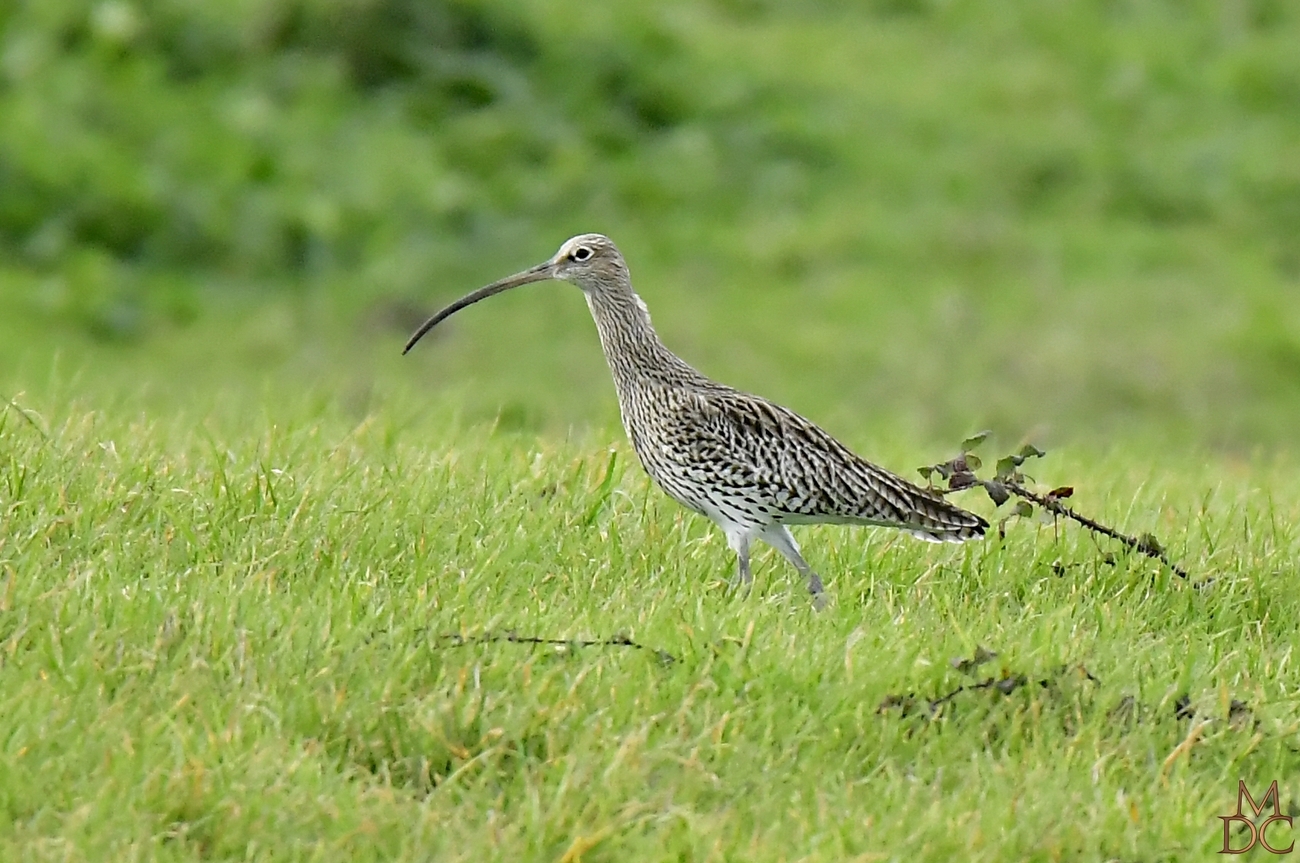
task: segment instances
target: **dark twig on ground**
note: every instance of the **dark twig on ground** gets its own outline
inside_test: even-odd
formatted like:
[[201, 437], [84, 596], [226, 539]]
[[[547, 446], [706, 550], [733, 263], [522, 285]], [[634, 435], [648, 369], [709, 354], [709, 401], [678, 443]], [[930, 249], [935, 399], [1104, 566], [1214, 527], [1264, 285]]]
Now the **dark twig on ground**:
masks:
[[[943, 717], [961, 696], [984, 691], [1005, 697], [1031, 686], [1041, 691], [1041, 697], [1062, 705], [1069, 703], [1071, 711], [1093, 709], [1076, 700], [1082, 693], [1067, 686], [1072, 681], [1090, 684], [1088, 700], [1103, 693], [1102, 681], [1081, 664], [1063, 664], [1038, 677], [1003, 666], [998, 676], [990, 676], [976, 682], [967, 682], [934, 697], [919, 696], [915, 693], [885, 695], [877, 709], [877, 715], [919, 719], [923, 724]], [[1224, 722], [1231, 731], [1260, 733], [1261, 720], [1247, 702], [1233, 698], [1222, 717], [1196, 710], [1189, 693], [1184, 692], [1174, 699], [1168, 710], [1162, 702], [1160, 709], [1142, 703], [1132, 694], [1123, 695], [1104, 713], [1104, 727], [1122, 731], [1134, 725], [1171, 719], [1181, 722]], [[949, 665], [962, 674], [974, 679], [977, 668], [996, 659], [999, 654], [979, 645], [971, 657], [957, 657]]]
[[[1062, 666], [1049, 676], [1032, 681], [1028, 675], [1005, 670], [999, 677], [989, 677], [979, 682], [962, 684], [944, 694], [926, 699], [918, 699], [914, 694], [900, 695], [887, 695], [878, 708], [877, 713], [883, 713], [891, 709], [899, 709], [902, 716], [910, 715], [920, 703], [925, 706], [925, 717], [933, 717], [943, 707], [964, 693], [986, 690], [993, 690], [1003, 695], [1009, 695], [1018, 689], [1032, 683], [1043, 689], [1050, 687], [1073, 669], [1080, 677], [1094, 684], [1100, 684], [1099, 680], [1082, 665]], [[953, 660], [953, 668], [968, 675], [979, 665], [991, 660], [998, 655], [980, 647], [973, 659]]]
[[520, 635], [512, 630], [505, 632], [491, 632], [470, 636], [465, 636], [458, 634], [444, 634], [437, 636], [437, 640], [448, 647], [459, 647], [477, 644], [504, 642], [520, 644], [545, 645], [568, 648], [591, 647], [625, 647], [652, 652], [665, 665], [677, 662], [677, 657], [664, 650], [641, 644], [624, 635], [618, 635], [604, 639], [563, 639]]

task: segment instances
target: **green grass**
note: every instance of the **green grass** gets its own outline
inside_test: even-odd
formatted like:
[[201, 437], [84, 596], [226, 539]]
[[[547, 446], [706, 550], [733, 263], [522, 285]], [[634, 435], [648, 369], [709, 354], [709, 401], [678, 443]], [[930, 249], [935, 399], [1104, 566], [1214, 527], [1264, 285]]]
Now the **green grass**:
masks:
[[[813, 611], [796, 574], [771, 552], [757, 556], [755, 589], [746, 597], [727, 588], [734, 561], [719, 533], [654, 490], [614, 433], [550, 440], [390, 410], [355, 423], [336, 411], [282, 406], [291, 419], [248, 416], [232, 429], [184, 416], [139, 418], [25, 397], [31, 423], [11, 407], [3, 416], [0, 514], [0, 858], [15, 860], [374, 859], [1193, 860], [1217, 851], [1239, 777], [1259, 790], [1279, 778], [1285, 801], [1296, 797], [1297, 670], [1292, 660], [1300, 603], [1295, 587], [1300, 497], [1288, 460], [1230, 463], [1124, 452], [1051, 453], [1038, 472], [1043, 483], [1074, 483], [1080, 508], [1131, 532], [1154, 531], [1209, 588], [1194, 589], [1142, 557], [1105, 565], [1093, 541], [1072, 529], [1013, 522], [1005, 539], [952, 548], [915, 542], [881, 531], [810, 527], [799, 536], [834, 597], [829, 610]], [[677, 660], [626, 647], [546, 648], [506, 642], [453, 647], [439, 636], [508, 633], [569, 639], [628, 636]], [[1031, 683], [1010, 693], [964, 691], [928, 719], [923, 700], [985, 677], [1019, 674]], [[852, 442], [900, 470], [944, 455], [857, 439]], [[950, 664], [982, 645], [999, 656], [967, 677]], [[878, 709], [888, 697], [918, 696], [916, 710]], [[1250, 707], [1245, 723], [1226, 721], [1233, 699]], [[1185, 694], [1196, 716], [1175, 716]]]

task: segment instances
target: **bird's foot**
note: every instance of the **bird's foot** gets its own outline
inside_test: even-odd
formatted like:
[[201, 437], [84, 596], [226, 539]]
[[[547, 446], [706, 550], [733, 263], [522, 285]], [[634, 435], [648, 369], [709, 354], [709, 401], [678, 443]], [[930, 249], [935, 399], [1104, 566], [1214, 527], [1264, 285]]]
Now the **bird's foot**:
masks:
[[810, 573], [808, 580], [808, 590], [812, 597], [813, 606], [815, 610], [820, 611], [826, 607], [827, 602], [822, 583], [816, 573]]

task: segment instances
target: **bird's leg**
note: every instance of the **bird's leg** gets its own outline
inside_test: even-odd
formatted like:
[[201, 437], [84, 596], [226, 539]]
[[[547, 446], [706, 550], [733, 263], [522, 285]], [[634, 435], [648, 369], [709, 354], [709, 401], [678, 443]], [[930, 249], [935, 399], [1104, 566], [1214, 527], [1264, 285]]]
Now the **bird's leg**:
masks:
[[825, 602], [822, 582], [818, 575], [802, 557], [798, 546], [794, 539], [783, 525], [770, 525], [763, 530], [762, 538], [776, 549], [806, 578], [809, 591], [813, 598], [814, 604], [818, 609], [824, 607]]
[[736, 582], [745, 587], [749, 587], [752, 583], [752, 577], [749, 560], [748, 549], [738, 554], [738, 562]]
[[749, 549], [750, 537], [748, 532], [738, 528], [729, 526], [724, 528], [729, 546], [737, 555], [737, 574], [733, 583], [744, 586], [749, 586], [752, 581], [749, 556]]

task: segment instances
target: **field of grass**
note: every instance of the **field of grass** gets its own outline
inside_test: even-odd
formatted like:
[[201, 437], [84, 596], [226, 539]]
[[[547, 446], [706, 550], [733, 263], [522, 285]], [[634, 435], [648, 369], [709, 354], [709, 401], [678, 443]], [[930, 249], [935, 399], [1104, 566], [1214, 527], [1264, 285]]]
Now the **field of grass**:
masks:
[[[1280, 0], [868, 0], [670, 0], [230, 0], [44, 0], [0, 9], [0, 860], [1087, 860], [1138, 863], [1209, 858], [1244, 778], [1257, 798], [1275, 778], [1289, 812], [1300, 798], [1300, 675], [1291, 656], [1300, 624], [1300, 52], [1300, 6]], [[793, 569], [765, 549], [748, 596], [729, 588], [734, 561], [718, 531], [653, 489], [628, 450], [588, 311], [570, 285], [539, 285], [475, 306], [402, 358], [410, 328], [442, 301], [549, 256], [567, 235], [591, 229], [617, 240], [666, 343], [707, 374], [796, 408], [870, 458], [903, 473], [952, 457], [963, 435], [991, 427], [991, 454], [1031, 441], [1050, 451], [1029, 469], [1043, 489], [1071, 484], [1078, 509], [1134, 536], [1152, 532], [1200, 586], [1073, 526], [1012, 519], [1003, 538], [942, 548], [869, 529], [803, 528], [798, 536], [833, 600], [818, 614]], [[993, 519], [1006, 515], [968, 491], [962, 501]]]
[[[561, 442], [442, 420], [372, 416], [359, 423], [304, 407], [289, 424], [251, 416], [235, 430], [30, 402], [4, 412], [0, 537], [0, 807], [0, 857], [9, 860], [375, 859], [726, 860], [1193, 860], [1217, 851], [1240, 777], [1259, 793], [1274, 779], [1295, 800], [1298, 675], [1292, 656], [1300, 610], [1294, 579], [1300, 500], [1289, 461], [1207, 466], [1173, 456], [1147, 461], [1120, 452], [1048, 457], [1038, 472], [1043, 483], [1076, 482], [1080, 508], [1133, 532], [1153, 530], [1206, 587], [1194, 588], [1142, 557], [1103, 563], [1102, 550], [1074, 529], [1012, 522], [1005, 538], [962, 547], [933, 546], [870, 530], [806, 528], [800, 536], [834, 599], [815, 613], [796, 574], [775, 554], [759, 555], [752, 594], [729, 590], [733, 559], [717, 531], [652, 489], [624, 446], [598, 434]], [[544, 646], [473, 638], [630, 639], [643, 646]], [[899, 469], [937, 455], [855, 440]], [[969, 689], [936, 706], [928, 701], [991, 678], [1003, 687]], [[975, 668], [953, 666], [984, 648], [998, 656]]]

